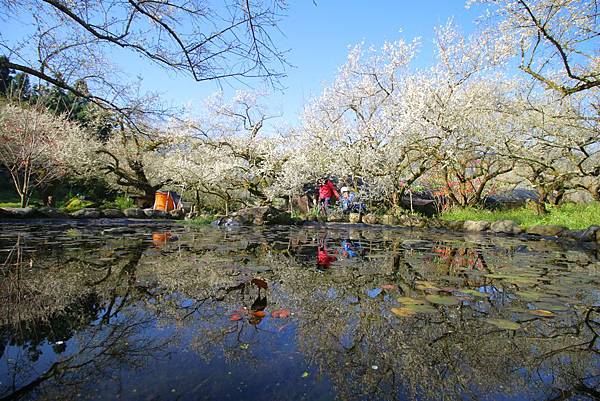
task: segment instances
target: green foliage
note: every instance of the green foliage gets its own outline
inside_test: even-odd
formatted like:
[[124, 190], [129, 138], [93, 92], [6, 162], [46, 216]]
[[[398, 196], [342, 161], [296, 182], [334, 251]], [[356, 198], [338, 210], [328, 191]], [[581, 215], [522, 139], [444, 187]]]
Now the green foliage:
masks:
[[90, 207], [94, 205], [94, 201], [85, 200], [81, 198], [76, 196], [76, 197], [71, 198], [64, 207], [63, 210], [69, 213], [88, 207]]
[[131, 208], [135, 206], [135, 204], [134, 200], [127, 196], [117, 196], [114, 201], [108, 202], [106, 202], [102, 205], [106, 208], [116, 208], [122, 210], [129, 208]]
[[498, 210], [492, 211], [472, 208], [454, 209], [447, 212], [442, 215], [442, 219], [449, 221], [463, 221], [467, 220], [486, 221], [512, 220], [525, 228], [536, 225], [559, 225], [564, 226], [570, 229], [583, 229], [595, 224], [600, 226], [600, 201], [586, 204], [566, 204], [559, 206], [546, 205], [549, 213], [545, 215], [538, 215], [532, 210], [524, 207], [516, 209], [506, 210]]

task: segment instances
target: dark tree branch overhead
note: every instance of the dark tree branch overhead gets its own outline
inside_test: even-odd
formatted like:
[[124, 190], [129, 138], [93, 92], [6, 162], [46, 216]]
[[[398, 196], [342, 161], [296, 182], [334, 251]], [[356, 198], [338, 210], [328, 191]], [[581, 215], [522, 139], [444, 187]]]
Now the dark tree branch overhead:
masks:
[[[275, 86], [283, 75], [287, 66], [283, 52], [277, 48], [270, 36], [276, 28], [285, 4], [283, 0], [232, 0], [222, 3], [197, 0], [83, 0], [75, 2], [60, 0], [26, 0], [19, 2], [0, 0], [0, 18], [3, 26], [15, 30], [15, 22], [24, 21], [23, 28], [34, 28], [32, 36], [11, 42], [4, 40], [2, 46], [10, 61], [10, 68], [32, 75], [40, 80], [94, 101], [109, 109], [126, 112], [127, 96], [122, 89], [126, 86], [116, 75], [112, 64], [118, 64], [119, 52], [130, 52], [166, 69], [185, 74], [197, 82], [227, 79], [265, 79]], [[88, 76], [88, 84], [94, 96], [77, 91], [74, 82]], [[107, 64], [99, 66], [97, 60], [103, 57]]]

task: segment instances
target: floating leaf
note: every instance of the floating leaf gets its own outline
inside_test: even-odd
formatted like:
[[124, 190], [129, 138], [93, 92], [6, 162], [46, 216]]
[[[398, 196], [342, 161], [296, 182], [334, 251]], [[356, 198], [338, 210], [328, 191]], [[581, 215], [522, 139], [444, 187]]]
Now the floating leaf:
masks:
[[263, 311], [256, 311], [252, 312], [252, 314], [253, 316], [262, 318], [266, 316], [266, 313]]
[[305, 373], [304, 371], [301, 377], [304, 378], [308, 377], [309, 376], [309, 372], [305, 371]]
[[428, 291], [432, 292], [439, 291], [439, 288], [434, 285], [433, 283], [426, 281], [416, 281], [416, 285], [417, 284], [415, 288], [418, 290]]
[[240, 344], [239, 348], [243, 350], [245, 350], [249, 349], [249, 344], [247, 343], [242, 343], [244, 344]]
[[425, 298], [428, 302], [436, 304], [445, 305], [456, 305], [460, 303], [460, 300], [455, 297], [451, 296], [429, 295], [428, 294]]
[[398, 302], [407, 305], [418, 304], [422, 304], [426, 303], [424, 301], [420, 299], [416, 299], [408, 297], [398, 297], [397, 300]]
[[520, 324], [509, 320], [489, 318], [485, 320], [486, 322], [495, 326], [501, 329], [510, 330], [516, 330], [520, 328]]
[[536, 309], [534, 310], [529, 310], [528, 313], [536, 316], [545, 317], [552, 317], [556, 315], [552, 312], [547, 310], [541, 309]]
[[397, 308], [395, 307], [393, 308], [391, 308], [391, 312], [398, 316], [403, 317], [407, 317], [412, 316], [417, 313], [413, 310], [406, 307]]
[[437, 309], [430, 305], [418, 304], [413, 304], [411, 305], [407, 305], [405, 308], [412, 311], [416, 313], [436, 313]]
[[485, 277], [493, 279], [498, 279], [505, 280], [511, 283], [516, 284], [538, 284], [538, 278], [530, 276], [524, 275], [497, 274], [486, 274]]
[[276, 310], [271, 313], [271, 317], [276, 318], [288, 318], [291, 314], [289, 310], [285, 309], [279, 309], [281, 310]]
[[384, 285], [380, 285], [380, 289], [381, 288], [385, 290], [396, 290], [398, 288], [397, 285], [393, 284], [382, 284]]
[[515, 294], [521, 299], [527, 301], [537, 301], [545, 295], [541, 293], [534, 291], [520, 291]]
[[459, 289], [458, 291], [459, 293], [469, 295], [475, 297], [479, 297], [483, 298], [486, 297], [490, 297], [490, 294], [481, 292], [476, 290], [470, 289]]
[[230, 316], [230, 320], [233, 321], [237, 321], [242, 320], [242, 316], [238, 313], [234, 313]]
[[259, 288], [266, 289], [268, 288], [267, 282], [265, 280], [258, 278], [253, 278], [251, 281], [251, 283], [255, 285]]
[[539, 302], [534, 305], [539, 309], [543, 309], [552, 311], [556, 312], [565, 311], [569, 310], [569, 307], [565, 305], [560, 305], [544, 302]]

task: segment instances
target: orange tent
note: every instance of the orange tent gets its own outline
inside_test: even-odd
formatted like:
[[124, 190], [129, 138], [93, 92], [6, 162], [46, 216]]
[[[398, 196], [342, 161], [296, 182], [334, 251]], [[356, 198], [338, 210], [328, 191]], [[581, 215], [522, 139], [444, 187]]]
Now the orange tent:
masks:
[[154, 204], [153, 209], [158, 210], [166, 211], [170, 211], [181, 207], [181, 197], [177, 193], [170, 191], [156, 191], [155, 196], [155, 200]]

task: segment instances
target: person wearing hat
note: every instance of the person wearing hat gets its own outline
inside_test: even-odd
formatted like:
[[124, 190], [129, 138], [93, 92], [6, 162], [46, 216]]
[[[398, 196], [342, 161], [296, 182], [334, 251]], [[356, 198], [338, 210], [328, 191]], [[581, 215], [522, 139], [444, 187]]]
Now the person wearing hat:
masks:
[[356, 195], [352, 192], [350, 190], [347, 186], [345, 186], [341, 188], [340, 193], [341, 191], [341, 196], [342, 210], [345, 212], [350, 212], [352, 209], [353, 204], [355, 196]]

